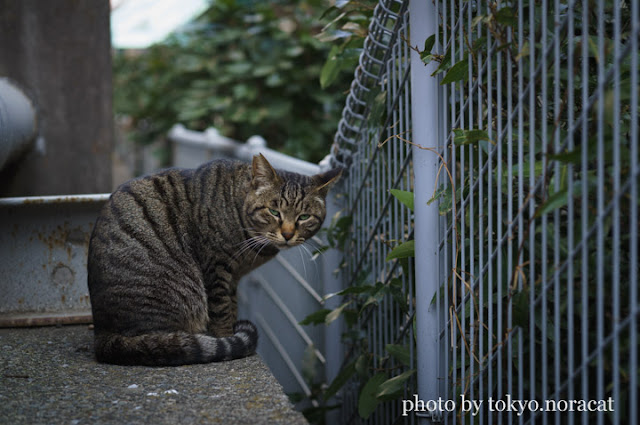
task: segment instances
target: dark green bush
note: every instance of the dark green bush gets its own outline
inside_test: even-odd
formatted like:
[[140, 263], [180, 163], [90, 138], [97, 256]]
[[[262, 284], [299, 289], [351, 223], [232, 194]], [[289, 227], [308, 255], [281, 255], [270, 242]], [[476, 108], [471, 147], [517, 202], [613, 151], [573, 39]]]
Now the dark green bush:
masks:
[[322, 89], [320, 75], [331, 46], [317, 38], [324, 25], [319, 18], [328, 6], [320, 0], [309, 0], [265, 2], [252, 0], [217, 0], [187, 29], [173, 35], [166, 41], [139, 52], [116, 51], [114, 57], [115, 113], [131, 117], [134, 130], [132, 137], [136, 142], [147, 143], [164, 136], [174, 123], [183, 123], [188, 129], [199, 130], [214, 126], [225, 136], [242, 141], [253, 135], [262, 135], [271, 147], [316, 163], [328, 153], [342, 108], [350, 76], [347, 72], [333, 74], [331, 89]]

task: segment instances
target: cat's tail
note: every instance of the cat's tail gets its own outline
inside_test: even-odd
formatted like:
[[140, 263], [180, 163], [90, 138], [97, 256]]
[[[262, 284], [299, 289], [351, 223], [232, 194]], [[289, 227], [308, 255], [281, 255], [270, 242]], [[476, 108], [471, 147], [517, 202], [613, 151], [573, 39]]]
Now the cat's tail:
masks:
[[254, 354], [257, 346], [258, 334], [255, 325], [247, 320], [235, 322], [233, 330], [234, 336], [218, 338], [202, 334], [191, 334], [184, 332], [162, 333], [153, 333], [134, 336], [126, 336], [115, 334], [96, 333], [95, 340], [95, 349], [97, 361], [108, 363], [126, 365], [171, 366], [188, 364], [213, 362], [237, 359]]

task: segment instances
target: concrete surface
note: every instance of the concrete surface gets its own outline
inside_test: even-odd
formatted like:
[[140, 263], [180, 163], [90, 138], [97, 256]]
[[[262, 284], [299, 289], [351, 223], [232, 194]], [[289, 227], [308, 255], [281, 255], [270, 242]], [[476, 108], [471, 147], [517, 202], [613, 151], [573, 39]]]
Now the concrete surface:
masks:
[[228, 362], [174, 367], [132, 367], [101, 364], [95, 361], [92, 348], [93, 332], [86, 326], [0, 329], [0, 424], [252, 424], [308, 424], [300, 412], [295, 411], [272, 374], [258, 356]]

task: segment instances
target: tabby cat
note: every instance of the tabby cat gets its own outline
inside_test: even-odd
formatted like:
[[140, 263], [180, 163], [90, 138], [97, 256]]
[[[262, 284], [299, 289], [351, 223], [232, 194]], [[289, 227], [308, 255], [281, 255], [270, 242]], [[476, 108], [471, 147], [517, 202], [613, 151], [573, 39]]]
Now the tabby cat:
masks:
[[111, 196], [96, 222], [90, 241], [88, 260], [88, 281], [94, 321], [96, 358], [101, 362], [131, 365], [175, 365], [221, 361], [249, 356], [255, 352], [258, 337], [256, 327], [250, 321], [237, 321], [237, 303], [236, 290], [239, 278], [277, 255], [280, 250], [301, 244], [318, 232], [325, 217], [325, 198], [330, 187], [340, 175], [340, 168], [310, 177], [274, 169], [263, 156], [254, 156], [252, 164], [218, 160], [207, 163], [196, 169], [172, 169], [129, 181], [118, 188]]

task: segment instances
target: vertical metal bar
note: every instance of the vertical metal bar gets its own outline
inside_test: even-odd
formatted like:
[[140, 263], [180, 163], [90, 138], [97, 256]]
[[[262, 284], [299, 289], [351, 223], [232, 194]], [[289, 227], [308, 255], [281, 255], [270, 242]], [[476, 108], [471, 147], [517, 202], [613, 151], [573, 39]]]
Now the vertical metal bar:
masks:
[[[496, 56], [496, 79], [497, 101], [496, 116], [497, 126], [495, 135], [492, 139], [496, 140], [496, 146], [492, 148], [497, 150], [496, 159], [496, 180], [494, 184], [496, 187], [496, 197], [495, 206], [490, 203], [490, 211], [496, 210], [496, 245], [497, 255], [496, 268], [495, 272], [496, 276], [495, 280], [491, 279], [492, 283], [497, 286], [496, 320], [495, 333], [496, 338], [497, 364], [496, 370], [497, 388], [496, 399], [503, 399], [503, 390], [502, 386], [503, 374], [502, 366], [503, 362], [502, 351], [503, 336], [502, 332], [503, 314], [502, 290], [503, 286], [502, 263], [502, 256], [503, 216], [502, 189], [503, 163], [502, 122], [503, 104], [502, 99], [503, 93], [502, 89], [503, 85], [502, 62], [503, 58], [501, 49], [499, 49]], [[498, 424], [502, 425], [502, 419], [503, 415], [498, 415]], [[490, 167], [489, 173], [493, 174], [493, 170]], [[490, 249], [489, 253], [493, 254], [493, 249]], [[493, 305], [492, 301], [489, 305]]]
[[[629, 263], [631, 270], [629, 278], [629, 314], [638, 316], [638, 311], [638, 202], [630, 202], [629, 221]], [[634, 53], [638, 51], [638, 36], [640, 32], [640, 7], [635, 0], [631, 5], [631, 88], [638, 87], [638, 55]], [[632, 178], [629, 190], [629, 199], [638, 199], [638, 174], [640, 167], [640, 159], [638, 155], [638, 120], [632, 119], [630, 135], [631, 141], [631, 158], [629, 167]], [[638, 370], [638, 320], [631, 319], [629, 330], [629, 370]], [[629, 393], [629, 400], [638, 400], [638, 374], [630, 374], [628, 387]], [[631, 117], [638, 117], [638, 90], [631, 90], [631, 98], [629, 102], [631, 107]], [[629, 403], [629, 421], [639, 422], [638, 403]]]
[[[598, 100], [597, 117], [597, 222], [596, 281], [597, 319], [597, 348], [599, 352], [596, 358], [597, 368], [596, 377], [597, 399], [604, 399], [604, 357], [603, 352], [604, 338], [604, 223], [600, 220], [604, 214], [605, 201], [604, 196], [605, 166], [604, 135], [604, 100], [605, 58], [604, 42], [605, 38], [604, 21], [604, 2], [600, 1], [598, 5], [597, 21], [598, 27], [598, 64], [597, 77], [598, 85], [597, 96]], [[598, 414], [598, 425], [604, 425], [604, 418], [603, 414]]]
[[[524, 242], [524, 213], [522, 210], [524, 206], [524, 115], [525, 105], [523, 100], [519, 100], [517, 105], [518, 109], [518, 144], [517, 148], [518, 156], [518, 229], [517, 246], [520, 247]], [[518, 387], [517, 396], [519, 400], [524, 400], [524, 343], [525, 329], [518, 329], [518, 336], [517, 358], [518, 364]], [[523, 0], [518, 1], [518, 50], [521, 51], [525, 43], [524, 30], [524, 16]], [[520, 293], [523, 289], [523, 267], [524, 257], [521, 251], [517, 259], [517, 289]], [[525, 68], [524, 63], [525, 57], [521, 57], [518, 63], [517, 71], [518, 73], [518, 93], [524, 93], [524, 78]], [[522, 425], [524, 420], [522, 414], [519, 418], [519, 424]]]
[[[557, 390], [561, 384], [561, 364], [562, 352], [560, 331], [561, 317], [560, 282], [560, 273], [553, 273], [553, 372], [553, 386], [556, 400], [560, 400], [561, 396]], [[560, 48], [560, 19], [559, 0], [554, 0], [554, 22], [553, 51], [554, 55], [553, 64], [553, 110], [554, 122], [559, 123], [562, 119], [561, 115], [562, 111], [560, 89], [560, 73], [561, 69]], [[553, 265], [552, 270], [556, 270], [560, 264], [560, 212], [557, 208], [553, 213]], [[553, 169], [554, 182], [553, 193], [560, 192], [561, 169], [559, 161], [555, 161]], [[554, 124], [553, 145], [554, 152], [559, 152], [561, 144], [560, 125]], [[556, 424], [560, 424], [561, 413], [558, 409], [554, 414]], [[571, 226], [571, 222], [566, 225]]]
[[[486, 281], [488, 298], [486, 302], [488, 306], [487, 319], [487, 362], [486, 366], [487, 372], [487, 394], [496, 398], [496, 394], [493, 392], [494, 384], [493, 368], [492, 363], [493, 362], [492, 355], [495, 345], [494, 334], [494, 319], [493, 296], [495, 289], [495, 282], [493, 274], [493, 264], [492, 253], [494, 249], [493, 220], [494, 220], [493, 195], [494, 188], [492, 176], [493, 172], [493, 158], [491, 154], [492, 149], [489, 145], [487, 157], [486, 179], [487, 189], [487, 245], [486, 250], [487, 272], [487, 279]], [[487, 110], [486, 125], [489, 138], [493, 140], [495, 139], [493, 128], [494, 111], [493, 78], [493, 59], [488, 52], [487, 57]], [[491, 46], [498, 41], [492, 37], [492, 35], [488, 27], [487, 30], [487, 46]], [[492, 417], [493, 413], [488, 410], [488, 422], [493, 423]], [[491, 12], [489, 5], [487, 5], [489, 14]]]
[[[541, 304], [540, 317], [542, 324], [541, 347], [540, 351], [542, 375], [542, 399], [547, 401], [549, 388], [548, 381], [548, 353], [547, 348], [548, 338], [547, 333], [548, 329], [547, 296], [547, 291], [545, 288], [547, 281], [548, 254], [547, 250], [548, 246], [547, 238], [548, 232], [548, 214], [543, 214], [541, 218], [541, 283]], [[548, 110], [547, 73], [548, 66], [547, 61], [547, 40], [548, 24], [547, 20], [548, 10], [546, 0], [542, 0], [541, 9], [541, 90], [540, 96], [542, 104], [540, 110], [540, 119], [542, 154], [544, 158], [547, 158], [548, 147], [547, 132], [547, 114]], [[546, 425], [548, 420], [548, 415], [542, 415], [542, 424]], [[549, 191], [547, 187], [543, 187], [543, 190]]]
[[[481, 171], [483, 167], [483, 149], [477, 149], [478, 153], [478, 159], [477, 163], [478, 171], [478, 245], [478, 270], [482, 270], [484, 266], [484, 255], [485, 251], [484, 236], [485, 232], [484, 225], [485, 204], [484, 201], [484, 175]], [[478, 303], [480, 307], [478, 315], [478, 356], [481, 362], [479, 369], [486, 367], [485, 356], [485, 316], [484, 311], [485, 299], [484, 295], [485, 291], [485, 283], [484, 274], [480, 272], [477, 276]], [[482, 101], [483, 95], [483, 75], [481, 71], [484, 65], [484, 60], [489, 61], [489, 56], [485, 60], [481, 49], [478, 55], [478, 85], [477, 126], [480, 130], [484, 128], [484, 110]], [[479, 374], [478, 385], [478, 399], [484, 400], [490, 395], [485, 393], [485, 374], [483, 372]], [[485, 408], [479, 412], [479, 421], [480, 425], [484, 425], [484, 414], [488, 409]], [[478, 38], [483, 37], [482, 28], [478, 26]], [[478, 13], [482, 14], [482, 9], [478, 5]]]
[[[587, 358], [589, 350], [588, 329], [588, 311], [589, 303], [588, 296], [589, 290], [588, 286], [589, 256], [587, 239], [589, 222], [588, 197], [588, 114], [589, 91], [588, 86], [589, 72], [588, 68], [589, 52], [588, 48], [589, 38], [588, 30], [589, 22], [588, 6], [583, 3], [582, 16], [581, 58], [582, 66], [581, 73], [582, 95], [582, 102], [581, 151], [581, 176], [582, 180], [581, 195], [581, 240], [583, 244], [581, 260], [581, 302], [582, 306], [581, 313], [581, 370], [581, 399], [589, 399]], [[582, 412], [582, 423], [588, 423], [588, 412]]]
[[[452, 293], [449, 307], [451, 324], [452, 352], [451, 350], [452, 357], [451, 362], [453, 366], [452, 381], [452, 394], [457, 391], [461, 377], [458, 376], [458, 370], [460, 365], [458, 340], [462, 346], [461, 338], [464, 336], [459, 335], [459, 328], [457, 324], [457, 309], [460, 298], [458, 291], [458, 280], [454, 273], [450, 280]], [[448, 16], [450, 32], [447, 42], [451, 51], [451, 64], [458, 62], [455, 27], [455, 0], [449, 0], [449, 16]], [[456, 185], [455, 177], [456, 175], [456, 152], [453, 142], [446, 149], [446, 153], [451, 156], [444, 155], [450, 170], [453, 180], [449, 183], [452, 199], [452, 206], [456, 201], [455, 191]], [[447, 104], [449, 107], [449, 124], [446, 128], [453, 125], [456, 121], [457, 117], [457, 104], [456, 95], [457, 83], [447, 85], [446, 90], [449, 90], [449, 95], [447, 99]], [[450, 253], [450, 262], [447, 263], [450, 270], [455, 270], [457, 259], [454, 226], [457, 219], [454, 214], [448, 214], [451, 218], [451, 222], [447, 228], [452, 228], [451, 233], [444, 236], [452, 242], [449, 247]]]
[[[413, 156], [415, 183], [415, 203], [416, 213], [414, 230], [416, 259], [415, 269], [416, 283], [416, 300], [421, 306], [416, 312], [418, 387], [418, 392], [420, 400], [436, 400], [438, 396], [438, 379], [440, 375], [438, 352], [438, 317], [433, 306], [430, 302], [437, 290], [439, 281], [438, 246], [438, 239], [432, 236], [433, 229], [438, 227], [439, 215], [436, 203], [427, 206], [426, 202], [436, 183], [439, 158], [432, 152], [413, 147]], [[424, 67], [418, 54], [412, 51], [411, 60], [412, 135], [414, 142], [424, 147], [438, 149], [439, 139], [436, 131], [439, 121], [439, 106], [437, 102], [426, 102], [422, 100], [437, 98], [438, 88], [437, 80], [429, 76], [435, 69], [435, 62]], [[423, 45], [427, 37], [438, 31], [435, 10], [433, 3], [417, 0], [409, 0], [411, 41], [418, 45]], [[428, 423], [425, 417], [420, 423]]]
[[[466, 300], [467, 293], [464, 280], [467, 278], [463, 274], [466, 267], [466, 250], [464, 243], [466, 237], [465, 226], [465, 210], [464, 203], [462, 199], [465, 177], [465, 147], [458, 148], [459, 154], [459, 160], [454, 163], [455, 159], [451, 160], [454, 164], [455, 172], [459, 177], [453, 199], [454, 206], [458, 201], [457, 193], [460, 193], [459, 212], [460, 220], [452, 213], [453, 222], [457, 221], [460, 235], [455, 234], [455, 229], [452, 236], [454, 241], [460, 236], [460, 240], [453, 245], [459, 253], [453, 260], [453, 267], [455, 267], [459, 276], [459, 291], [461, 304], [459, 310], [461, 327], [460, 332], [461, 343], [460, 344], [460, 381], [459, 390], [452, 394], [452, 398], [464, 390], [466, 380], [468, 376], [467, 371], [467, 357], [466, 348], [467, 330], [466, 303], [471, 301], [471, 299]], [[465, 55], [464, 40], [464, 19], [463, 15], [464, 11], [463, 2], [458, 0], [457, 22], [458, 30], [457, 38], [459, 54], [459, 60], [463, 60]], [[465, 102], [465, 83], [460, 81], [458, 94], [459, 108], [458, 118], [459, 122], [458, 126], [461, 128], [466, 128], [464, 104]], [[456, 208], [452, 210], [456, 213]], [[456, 82], [454, 86], [459, 85]]]
[[[629, 218], [629, 262], [630, 268], [629, 315], [638, 315], [638, 223], [638, 203], [632, 201], [630, 207]], [[638, 120], [632, 119], [630, 134], [630, 173], [632, 177], [629, 192], [630, 200], [638, 200], [638, 175], [640, 164], [638, 144]], [[638, 77], [638, 55], [634, 53], [638, 51], [638, 37], [640, 33], [640, 9], [639, 2], [635, 1], [631, 3], [632, 28], [631, 33], [631, 88], [639, 87]], [[633, 318], [630, 322], [629, 337], [629, 370], [634, 371], [638, 370], [638, 323]], [[637, 374], [630, 374], [628, 386], [629, 400], [638, 400], [638, 389]], [[630, 100], [631, 117], [637, 117], [639, 112], [638, 107], [638, 95], [637, 90], [632, 90]], [[628, 417], [630, 423], [637, 423], [639, 419], [637, 403], [629, 403]]]
[[[575, 367], [574, 362], [575, 327], [574, 320], [574, 265], [575, 257], [568, 259], [567, 280], [566, 279], [567, 290], [567, 380], [567, 398], [571, 400], [575, 399], [574, 388], [574, 371]], [[568, 129], [568, 150], [573, 152], [574, 148], [573, 132], [574, 120], [574, 72], [569, 72], [567, 77], [568, 97], [567, 125]], [[568, 224], [567, 235], [567, 252], [573, 256], [574, 252], [574, 196], [568, 196], [567, 215]], [[569, 7], [568, 14], [568, 34], [574, 34], [574, 3]], [[567, 65], [567, 70], [573, 70], [574, 42], [568, 43]], [[571, 163], [567, 165], [568, 171], [567, 173], [568, 177], [567, 185], [572, 194], [574, 182], [574, 167]], [[568, 420], [569, 425], [573, 425], [575, 419], [575, 415], [569, 415]]]
[[[536, 224], [533, 218], [535, 213], [535, 207], [534, 202], [529, 202], [529, 239], [528, 243], [529, 259], [529, 303], [531, 307], [529, 310], [529, 381], [530, 391], [529, 395], [530, 399], [537, 399], [536, 388], [537, 369], [536, 366], [536, 359], [535, 296], [536, 269], [535, 258], [535, 234]], [[535, 17], [535, 4], [529, 7], [529, 86], [529, 141], [529, 196], [534, 198], [535, 192], [535, 160], [536, 120], [535, 63], [536, 44], [535, 33], [536, 24]]]
[[[612, 332], [616, 331], [621, 320], [620, 303], [620, 262], [623, 261], [620, 254], [620, 209], [619, 196], [621, 189], [620, 133], [619, 128], [614, 128], [613, 143], [614, 155], [613, 162], [614, 184], [614, 193], [616, 206], [612, 210], [613, 230], [613, 268], [612, 277], [613, 317]], [[621, 332], [613, 340], [612, 366], [613, 392], [613, 400], [620, 400], [620, 342]], [[613, 83], [614, 87], [613, 122], [620, 123], [620, 66], [615, 62]], [[615, 0], [613, 5], [614, 13], [614, 57], [617, 61], [620, 56], [621, 45], [620, 26], [620, 0]], [[613, 423], [616, 425], [620, 423], [620, 413], [618, 408], [613, 413]], [[637, 56], [636, 51], [632, 54]]]
[[[505, 287], [508, 291], [507, 318], [507, 327], [506, 331], [507, 343], [507, 364], [506, 368], [507, 380], [507, 394], [513, 395], [513, 371], [512, 367], [513, 353], [513, 336], [510, 334], [513, 332], [512, 309], [512, 295], [513, 290], [510, 284], [510, 280], [513, 274], [513, 230], [509, 230], [510, 234], [507, 240], [507, 274], [503, 278], [507, 284]], [[511, 224], [513, 220], [513, 204], [514, 200], [513, 179], [513, 124], [510, 118], [507, 122], [507, 216], [506, 223]], [[507, 117], [511, 118], [513, 111], [513, 91], [512, 93], [513, 79], [511, 61], [513, 59], [510, 50], [506, 58], [507, 64]], [[507, 37], [507, 43], [513, 43], [513, 29], [509, 27]], [[508, 421], [511, 425], [514, 419], [513, 412], [509, 412]]]
[[[474, 204], [475, 196], [470, 192], [468, 196], [469, 202], [469, 213], [468, 217], [469, 227], [469, 274], [464, 277], [469, 279], [471, 298], [473, 297], [475, 285], [473, 274], [475, 267], [474, 259], [475, 255], [474, 232], [475, 215], [474, 210]], [[468, 103], [469, 107], [469, 127], [473, 129], [474, 123], [473, 96], [476, 94], [472, 92], [473, 80], [472, 75], [473, 71], [473, 67], [469, 66], [469, 99]], [[477, 344], [477, 332], [475, 329], [475, 311], [473, 304], [470, 309], [470, 315], [469, 319], [470, 327], [470, 338], [469, 345], [474, 352]], [[474, 388], [476, 362], [474, 358], [470, 358], [469, 373], [470, 388], [469, 399], [473, 400], [476, 398]], [[474, 183], [474, 149], [470, 145], [468, 157], [469, 158], [468, 187], [473, 187]], [[472, 42], [473, 38], [472, 19], [472, 7], [468, 6], [467, 33]], [[473, 63], [469, 56], [469, 64]], [[469, 424], [473, 420], [469, 417]], [[465, 220], [463, 215], [461, 220]], [[472, 298], [470, 302], [474, 302]]]
[[[440, 274], [442, 285], [443, 294], [442, 311], [441, 313], [444, 320], [445, 339], [443, 344], [446, 348], [443, 351], [443, 357], [445, 361], [445, 370], [449, 371], [456, 366], [455, 359], [455, 336], [453, 332], [451, 317], [451, 312], [452, 300], [450, 299], [451, 287], [447, 284], [450, 282], [448, 274], [451, 267], [450, 250], [447, 231], [449, 227], [448, 216], [444, 214], [441, 221], [442, 227], [440, 237], [443, 242], [443, 247], [441, 253], [441, 260], [439, 264], [442, 269]], [[440, 99], [441, 120], [439, 128], [440, 134], [444, 136], [448, 132], [450, 127], [448, 110], [451, 97], [450, 92], [450, 87], [444, 85], [440, 91]], [[442, 1], [440, 29], [442, 30], [442, 37], [441, 44], [444, 48], [445, 55], [450, 41], [450, 25], [447, 25], [449, 13], [448, 2], [453, 0]], [[456, 383], [455, 378], [452, 374], [447, 372], [445, 376], [444, 394], [450, 394], [455, 387]], [[445, 165], [450, 163], [449, 147], [446, 141], [443, 141], [444, 146], [442, 147], [444, 160]], [[445, 178], [441, 185], [444, 190], [450, 190], [451, 186], [448, 178]], [[437, 31], [438, 37], [441, 31]]]

